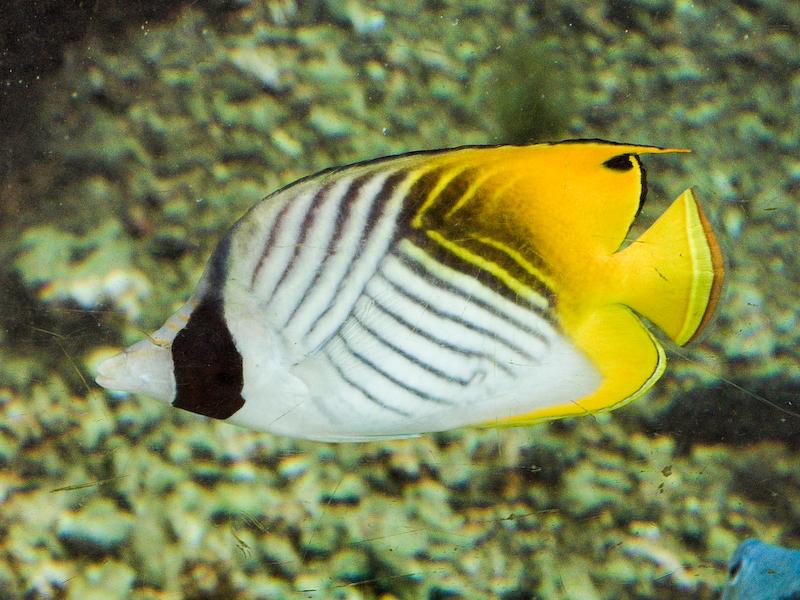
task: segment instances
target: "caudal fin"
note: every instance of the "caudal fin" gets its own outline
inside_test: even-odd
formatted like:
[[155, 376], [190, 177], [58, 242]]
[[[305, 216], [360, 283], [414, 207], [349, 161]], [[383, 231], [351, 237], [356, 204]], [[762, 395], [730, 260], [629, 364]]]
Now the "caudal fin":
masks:
[[678, 345], [684, 345], [697, 335], [710, 320], [721, 291], [724, 274], [722, 255], [710, 225], [691, 189], [686, 189], [643, 235], [618, 254], [620, 287], [616, 291], [620, 301], [646, 317], [660, 328]]

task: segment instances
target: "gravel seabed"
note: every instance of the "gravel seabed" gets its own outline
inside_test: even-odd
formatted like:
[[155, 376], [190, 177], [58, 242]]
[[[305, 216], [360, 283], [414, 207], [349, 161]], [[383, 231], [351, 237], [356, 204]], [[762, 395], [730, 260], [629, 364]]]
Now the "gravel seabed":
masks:
[[[63, 67], [44, 82], [48, 91], [32, 126], [44, 151], [0, 181], [0, 205], [26, 207], [2, 218], [4, 272], [14, 284], [0, 293], [4, 327], [0, 333], [0, 596], [12, 598], [492, 598], [716, 598], [725, 578], [725, 563], [738, 543], [749, 536], [800, 547], [800, 419], [765, 404], [740, 388], [794, 411], [800, 402], [798, 220], [800, 101], [800, 4], [772, 2], [548, 2], [533, 5], [482, 1], [396, 2], [244, 2], [219, 7], [185, 6], [159, 21], [132, 24], [121, 34], [94, 33], [66, 47]], [[691, 155], [646, 158], [650, 196], [643, 217], [653, 219], [685, 186], [695, 186], [720, 235], [729, 269], [718, 317], [700, 343], [672, 354], [669, 373], [649, 396], [614, 414], [518, 429], [454, 431], [413, 440], [347, 445], [307, 443], [250, 431], [186, 414], [146, 399], [105, 394], [90, 381], [97, 361], [159, 326], [192, 289], [213, 246], [234, 219], [271, 190], [324, 167], [414, 149], [507, 141], [514, 134], [499, 105], [532, 106], [522, 94], [536, 94], [552, 116], [538, 129], [537, 116], [520, 118], [546, 139], [589, 137], [692, 148]], [[528, 65], [537, 78], [508, 78], [508, 63]]]

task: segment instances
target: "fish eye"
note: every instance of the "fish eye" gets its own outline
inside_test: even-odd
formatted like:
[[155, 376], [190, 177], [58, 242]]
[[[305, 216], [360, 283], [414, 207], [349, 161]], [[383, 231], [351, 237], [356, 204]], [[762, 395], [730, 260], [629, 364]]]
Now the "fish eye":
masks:
[[603, 163], [603, 166], [616, 171], [630, 171], [633, 167], [633, 163], [629, 154], [623, 154], [611, 158]]
[[730, 566], [728, 574], [730, 579], [731, 579], [735, 578], [739, 571], [740, 571], [742, 562], [741, 560], [738, 560]]
[[227, 371], [219, 371], [214, 374], [214, 379], [216, 383], [223, 386], [234, 385], [236, 379], [234, 375]]

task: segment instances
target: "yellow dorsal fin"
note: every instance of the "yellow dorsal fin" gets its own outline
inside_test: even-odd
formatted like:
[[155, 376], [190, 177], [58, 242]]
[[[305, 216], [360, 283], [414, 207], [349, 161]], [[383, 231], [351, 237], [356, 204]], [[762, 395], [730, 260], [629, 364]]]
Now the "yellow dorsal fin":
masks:
[[656, 154], [687, 151], [687, 150], [594, 141], [557, 144], [549, 147], [537, 164], [532, 165], [538, 172], [526, 175], [526, 185], [520, 186], [525, 198], [534, 199], [524, 218], [534, 231], [540, 230], [559, 233], [549, 238], [557, 243], [562, 254], [565, 246], [579, 248], [586, 254], [611, 254], [620, 248], [646, 194], [645, 173], [638, 156], [642, 154]]
[[724, 273], [721, 254], [713, 233], [691, 190], [685, 190], [650, 228], [627, 248], [612, 256], [600, 279], [606, 285], [596, 287], [591, 304], [578, 306], [576, 311], [562, 309], [562, 323], [575, 343], [589, 358], [601, 374], [602, 384], [593, 393], [570, 404], [542, 408], [486, 425], [517, 425], [574, 415], [614, 409], [642, 395], [663, 373], [666, 362], [665, 354], [658, 341], [627, 306], [647, 317], [679, 345], [685, 344], [701, 331], [710, 318], [720, 294]]
[[591, 255], [611, 254], [619, 249], [639, 209], [645, 190], [644, 172], [637, 155], [688, 151], [685, 150], [587, 140], [525, 146], [510, 146], [463, 148], [436, 156], [430, 163], [442, 170], [442, 181], [451, 181], [451, 175], [458, 172], [466, 174], [459, 194], [451, 202], [428, 198], [414, 218], [413, 226], [438, 229], [446, 222], [453, 221], [461, 227], [469, 221], [482, 228], [487, 224], [502, 224], [507, 237], [521, 239], [534, 246], [541, 255], [555, 258], [551, 265], [560, 271], [559, 257], [565, 255], [565, 248], [580, 248], [578, 254]]

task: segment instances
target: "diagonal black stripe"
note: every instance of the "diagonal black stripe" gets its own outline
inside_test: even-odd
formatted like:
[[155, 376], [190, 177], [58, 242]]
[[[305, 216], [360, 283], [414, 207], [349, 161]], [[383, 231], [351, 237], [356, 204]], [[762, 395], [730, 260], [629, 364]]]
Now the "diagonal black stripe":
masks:
[[[463, 319], [455, 315], [449, 314], [434, 307], [412, 292], [391, 281], [382, 271], [378, 273], [395, 291], [412, 301], [423, 306], [428, 311], [441, 318], [449, 320], [500, 343], [519, 355], [529, 360], [533, 360], [533, 357], [518, 345], [494, 332]], [[467, 301], [474, 302], [474, 299], [465, 296], [456, 290], [459, 295]]]
[[[513, 277], [543, 297], [549, 305], [553, 304], [555, 298], [553, 293], [544, 282], [526, 269], [508, 254], [484, 241], [467, 236], [454, 241], [460, 246], [465, 248], [474, 254], [479, 255], [503, 268]], [[523, 298], [526, 304], [532, 304]], [[539, 315], [543, 309], [539, 307]]]
[[296, 304], [283, 325], [285, 326], [290, 323], [305, 302], [308, 297], [310, 292], [318, 282], [324, 271], [325, 266], [329, 260], [334, 255], [336, 245], [341, 235], [352, 215], [352, 209], [355, 199], [357, 198], [361, 188], [374, 174], [370, 173], [358, 178], [350, 182], [348, 188], [341, 197], [340, 204], [340, 211], [337, 213], [335, 227], [327, 246], [325, 257], [317, 269], [312, 279], [300, 297], [300, 301]]
[[[539, 306], [520, 296], [503, 281], [490, 272], [474, 264], [464, 260], [431, 240], [424, 232], [416, 231], [407, 238], [413, 244], [424, 251], [434, 260], [456, 271], [467, 275], [477, 280], [486, 287], [502, 296], [513, 303], [532, 311], [548, 321], [553, 322], [553, 316], [550, 310], [544, 309]], [[494, 308], [490, 308], [495, 314], [508, 320], [513, 320], [517, 326], [526, 327], [518, 321]], [[549, 291], [543, 295], [552, 305], [553, 295]], [[407, 260], [417, 263], [412, 257]], [[528, 329], [529, 333], [536, 334], [533, 330]], [[482, 249], [478, 254], [485, 254]], [[423, 264], [419, 267], [424, 269]], [[435, 277], [432, 273], [430, 277]]]
[[[522, 303], [546, 317], [542, 308], [529, 300], [522, 298], [501, 279], [474, 264], [465, 261], [448, 250], [432, 242], [424, 232], [431, 230], [438, 231], [448, 223], [447, 214], [463, 197], [474, 181], [483, 171], [479, 168], [465, 168], [454, 175], [437, 193], [422, 215], [420, 226], [416, 229], [412, 224], [418, 213], [426, 203], [430, 193], [444, 178], [449, 176], [457, 166], [452, 163], [428, 172], [417, 179], [409, 189], [403, 211], [399, 219], [394, 242], [403, 237], [414, 241], [417, 245], [436, 253], [437, 259], [465, 273], [471, 273], [487, 287], [518, 304]], [[544, 282], [528, 271], [513, 258], [500, 250], [468, 236], [458, 239], [458, 243], [504, 268], [516, 279], [538, 293], [552, 305], [555, 296]], [[482, 193], [480, 185], [473, 198], [462, 209], [457, 223], [450, 223], [460, 232], [478, 232], [501, 239], [508, 237], [501, 224], [485, 223], [474, 209], [480, 206]], [[540, 269], [545, 268], [535, 256], [530, 261]]]
[[384, 182], [380, 191], [376, 196], [374, 200], [367, 218], [363, 235], [362, 249], [365, 246], [367, 241], [370, 237], [384, 211], [385, 206], [397, 188], [398, 184], [404, 180], [408, 175], [407, 170], [403, 169], [388, 176]]
[[387, 380], [410, 393], [424, 400], [438, 404], [451, 405], [450, 401], [431, 395], [399, 379], [378, 365], [372, 360], [354, 348], [352, 346], [342, 334], [337, 334], [338, 339], [342, 342], [350, 354], [364, 365], [371, 369]]
[[262, 269], [267, 262], [267, 259], [274, 245], [277, 236], [287, 212], [291, 204], [291, 201], [285, 201], [284, 206], [282, 207], [273, 221], [266, 241], [262, 249], [262, 252], [258, 263], [252, 274], [249, 289], [254, 291], [255, 282]]
[[414, 181], [407, 191], [403, 208], [398, 219], [398, 227], [395, 234], [395, 241], [401, 237], [405, 237], [415, 230], [411, 224], [414, 217], [426, 200], [431, 190], [446, 172], [442, 167], [423, 174]]
[[404, 417], [410, 417], [411, 415], [406, 412], [386, 404], [375, 397], [346, 374], [344, 370], [333, 358], [333, 357], [329, 351], [324, 351], [330, 363], [334, 368], [340, 377], [349, 385], [363, 394], [368, 399], [386, 410], [397, 414]]
[[[494, 306], [478, 298], [467, 296], [462, 289], [434, 274], [414, 258], [403, 253], [394, 252], [393, 254], [406, 266], [421, 277], [432, 281], [435, 285], [467, 299], [471, 302], [526, 333], [547, 343], [547, 339], [538, 331]], [[486, 286], [485, 278], [480, 275], [489, 273], [467, 262], [444, 250], [436, 244], [432, 244], [427, 238], [420, 238], [424, 245], [413, 242], [417, 247], [428, 253], [429, 257], [443, 265], [475, 279]], [[545, 320], [549, 321], [548, 316], [542, 309], [526, 302], [526, 306]], [[518, 305], [522, 299], [515, 295], [510, 300]], [[501, 282], [502, 288], [508, 292], [507, 286]], [[425, 246], [433, 246], [433, 253], [429, 252], [430, 248]], [[486, 285], [492, 290], [492, 286]]]
[[[424, 330], [412, 324], [402, 316], [384, 304], [377, 298], [367, 293], [367, 297], [372, 301], [374, 306], [379, 310], [395, 321], [401, 326], [415, 333], [437, 345], [462, 355], [469, 357], [483, 358], [495, 363], [496, 366], [510, 375], [513, 371], [504, 365], [495, 362], [494, 358], [488, 354], [463, 348], [455, 345], [442, 337], [435, 336], [435, 333]], [[418, 302], [412, 298], [408, 298], [417, 304], [422, 310], [428, 310], [428, 307]]]
[[319, 187], [311, 202], [310, 209], [303, 220], [300, 230], [300, 234], [294, 246], [293, 253], [289, 261], [274, 287], [272, 295], [274, 297], [279, 291], [281, 286], [289, 274], [293, 269], [296, 261], [302, 250], [309, 232], [313, 227], [318, 211], [324, 203], [332, 185], [330, 181]]
[[[349, 276], [360, 258], [375, 227], [379, 218], [384, 212], [385, 206], [395, 191], [398, 183], [407, 177], [407, 173], [404, 169], [387, 177], [382, 186], [380, 191], [376, 194], [370, 207], [359, 247], [349, 264], [346, 271], [340, 280], [326, 307], [310, 330], [303, 337], [309, 337], [315, 330], [317, 326], [334, 307], [342, 289]], [[323, 346], [336, 334], [334, 330], [319, 346]]]
[[[482, 171], [476, 168], [467, 168], [462, 170], [449, 180], [437, 194], [422, 216], [421, 229], [435, 229], [441, 226], [445, 221], [445, 216], [450, 210], [466, 193], [475, 177]], [[418, 210], [427, 198], [430, 192], [439, 182], [442, 178], [450, 174], [457, 166], [452, 163], [420, 178], [412, 189], [412, 194], [419, 200], [413, 203]], [[417, 209], [413, 212], [416, 216]]]
[[471, 380], [458, 377], [451, 376], [438, 368], [423, 361], [385, 338], [373, 328], [355, 315], [351, 318], [357, 323], [374, 338], [390, 349], [394, 352], [413, 364], [421, 368], [448, 383], [455, 382], [463, 386], [467, 385]]

